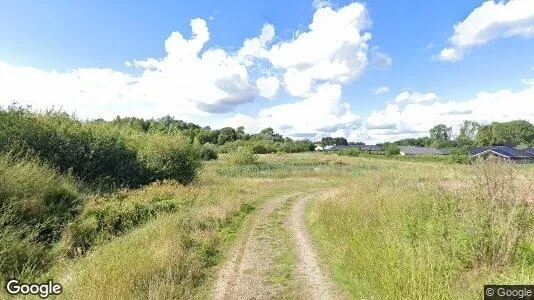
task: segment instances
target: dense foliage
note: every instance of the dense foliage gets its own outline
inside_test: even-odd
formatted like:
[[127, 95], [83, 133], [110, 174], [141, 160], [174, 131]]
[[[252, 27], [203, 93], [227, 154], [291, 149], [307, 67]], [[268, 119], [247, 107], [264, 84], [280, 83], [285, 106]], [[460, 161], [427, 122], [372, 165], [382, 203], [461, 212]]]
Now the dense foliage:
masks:
[[[178, 132], [163, 133], [164, 131], [145, 132], [124, 128], [107, 122], [99, 121], [84, 123], [63, 113], [51, 112], [40, 114], [21, 108], [11, 108], [6, 111], [0, 110], [0, 152], [14, 151], [39, 157], [63, 173], [71, 173], [80, 180], [90, 185], [102, 186], [133, 187], [149, 183], [155, 180], [174, 179], [183, 183], [192, 182], [200, 166], [201, 156], [211, 160], [214, 155], [200, 146], [193, 146], [189, 138]], [[140, 124], [140, 129], [147, 125]]]
[[481, 145], [501, 145], [510, 144], [515, 146], [520, 145], [534, 146], [534, 125], [524, 120], [518, 120], [514, 121], [501, 123], [494, 122], [489, 125], [485, 125], [480, 127], [475, 139], [476, 144]]
[[0, 283], [2, 278], [17, 277], [23, 277], [30, 278], [34, 276], [34, 272], [48, 267], [52, 260], [50, 255], [53, 245], [60, 237], [63, 227], [76, 215], [80, 201], [80, 195], [72, 179], [61, 175], [51, 168], [37, 159], [31, 158], [20, 159], [10, 154], [0, 154]]

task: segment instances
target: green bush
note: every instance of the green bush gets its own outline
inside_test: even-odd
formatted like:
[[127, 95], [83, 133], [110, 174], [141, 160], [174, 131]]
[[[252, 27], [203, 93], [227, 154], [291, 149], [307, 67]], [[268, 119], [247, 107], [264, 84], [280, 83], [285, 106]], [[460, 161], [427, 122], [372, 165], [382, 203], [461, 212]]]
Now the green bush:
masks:
[[51, 164], [62, 172], [71, 172], [75, 176], [87, 182], [120, 186], [135, 186], [141, 183], [138, 176], [141, 172], [141, 167], [137, 159], [136, 153], [127, 147], [123, 137], [118, 130], [110, 125], [103, 124], [85, 125], [65, 114], [54, 112], [50, 112], [46, 114], [37, 114], [21, 108], [12, 108], [7, 111], [0, 110], [0, 152], [14, 151], [33, 153]]
[[241, 147], [234, 152], [230, 155], [229, 160], [232, 164], [237, 165], [247, 165], [256, 164], [258, 160], [257, 156], [253, 151], [251, 148], [245, 147]]
[[452, 162], [462, 164], [468, 164], [469, 162], [469, 158], [468, 151], [467, 149], [463, 149], [455, 148], [452, 152], [450, 157]]
[[19, 153], [31, 153], [39, 157], [64, 173], [71, 173], [82, 181], [98, 187], [135, 187], [156, 180], [175, 179], [183, 183], [189, 183], [193, 181], [200, 166], [200, 159], [216, 159], [215, 149], [211, 147], [196, 147], [180, 134], [148, 134], [121, 128], [105, 122], [82, 123], [63, 113], [51, 112], [44, 114], [34, 113], [22, 108], [11, 108], [6, 111], [0, 109], [0, 152], [15, 151]]
[[77, 213], [80, 202], [80, 197], [72, 179], [60, 175], [55, 171], [38, 160], [26, 157], [25, 159], [17, 158], [10, 154], [0, 154], [0, 280], [13, 277], [19, 277], [29, 278], [46, 269], [52, 258], [50, 252], [53, 245], [59, 238], [66, 224], [74, 218]]
[[358, 149], [348, 149], [343, 151], [342, 151], [337, 154], [341, 155], [355, 157], [357, 157], [361, 155], [361, 151]]
[[202, 159], [206, 161], [218, 159], [218, 156], [215, 145], [210, 144], [206, 144], [201, 146], [200, 155]]
[[400, 153], [400, 147], [395, 144], [389, 144], [388, 146], [387, 144], [386, 151], [387, 155], [399, 155]]
[[253, 145], [251, 149], [256, 154], [265, 154], [270, 153], [270, 150], [264, 145], [260, 143], [257, 143]]
[[167, 179], [173, 179], [185, 184], [193, 182], [201, 166], [199, 149], [193, 146], [189, 143], [188, 139], [179, 134], [145, 134], [137, 137], [135, 142], [138, 151], [139, 159], [145, 169], [145, 179], [148, 182]]

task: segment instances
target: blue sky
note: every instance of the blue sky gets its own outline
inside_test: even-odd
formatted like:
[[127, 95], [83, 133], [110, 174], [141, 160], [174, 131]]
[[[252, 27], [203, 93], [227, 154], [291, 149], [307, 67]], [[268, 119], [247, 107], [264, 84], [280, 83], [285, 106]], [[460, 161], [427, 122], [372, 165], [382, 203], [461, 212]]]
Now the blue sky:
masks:
[[[421, 0], [356, 2], [350, 1], [148, 1], [133, 4], [129, 1], [52, 1], [43, 2], [22, 0], [0, 2], [0, 106], [16, 101], [41, 109], [53, 106], [74, 112], [81, 118], [111, 118], [118, 114], [145, 117], [158, 117], [167, 113], [179, 118], [215, 127], [244, 125], [251, 132], [270, 126], [287, 135], [314, 139], [327, 135], [342, 135], [350, 139], [372, 142], [424, 135], [433, 124], [440, 122], [454, 127], [465, 118], [481, 122], [502, 121], [518, 118], [534, 121], [534, 86], [534, 1], [526, 0], [500, 1], [425, 1]], [[248, 52], [243, 50], [246, 40], [258, 42]], [[258, 83], [260, 77], [270, 83], [263, 92]], [[198, 39], [194, 41], [194, 22]], [[523, 109], [512, 109], [511, 105], [519, 105]], [[383, 93], [375, 93], [380, 86]]]

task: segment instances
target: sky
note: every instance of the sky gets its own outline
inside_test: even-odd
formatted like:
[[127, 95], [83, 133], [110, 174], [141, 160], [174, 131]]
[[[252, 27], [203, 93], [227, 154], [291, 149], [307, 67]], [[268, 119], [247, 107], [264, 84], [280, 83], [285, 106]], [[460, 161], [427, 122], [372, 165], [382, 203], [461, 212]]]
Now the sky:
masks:
[[0, 106], [5, 108], [13, 102], [32, 106], [35, 110], [58, 109], [74, 114], [81, 119], [112, 119], [119, 115], [154, 118], [170, 115], [176, 118], [214, 128], [243, 126], [251, 134], [269, 126], [286, 136], [316, 140], [326, 136], [342, 136], [351, 141], [362, 141], [369, 144], [428, 135], [428, 130], [437, 124], [445, 124], [457, 131], [463, 120], [472, 120], [484, 123], [522, 119], [534, 122], [534, 0], [486, 1], [463, 0], [437, 1], [413, 0], [356, 2], [343, 0], [195, 1], [81, 1], [60, 0], [38, 1], [20, 0], [16, 1], [0, 1]]

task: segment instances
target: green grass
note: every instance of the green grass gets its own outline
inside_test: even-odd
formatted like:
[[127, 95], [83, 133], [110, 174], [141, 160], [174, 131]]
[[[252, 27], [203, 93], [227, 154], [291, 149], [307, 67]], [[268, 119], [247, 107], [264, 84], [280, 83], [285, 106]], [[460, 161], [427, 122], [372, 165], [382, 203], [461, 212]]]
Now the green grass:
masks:
[[288, 298], [294, 297], [298, 294], [299, 287], [295, 277], [295, 268], [297, 259], [293, 250], [292, 249], [292, 241], [289, 233], [287, 230], [287, 224], [286, 222], [287, 216], [294, 202], [293, 200], [288, 200], [279, 208], [272, 215], [266, 228], [267, 234], [269, 236], [270, 248], [273, 253], [274, 262], [271, 268], [268, 272], [269, 277], [268, 280], [273, 284], [281, 286], [280, 295], [283, 295]]
[[[118, 299], [141, 298], [175, 299], [180, 298], [205, 298], [209, 296], [211, 284], [214, 279], [216, 267], [224, 259], [226, 252], [239, 234], [248, 215], [266, 200], [298, 190], [302, 191], [327, 183], [317, 178], [313, 179], [294, 177], [290, 179], [260, 178], [253, 176], [228, 177], [219, 175], [218, 170], [227, 166], [227, 160], [207, 162], [196, 185], [186, 187], [171, 181], [152, 185], [142, 189], [121, 191], [113, 194], [97, 196], [87, 201], [78, 220], [86, 220], [95, 215], [104, 215], [98, 222], [97, 238], [85, 252], [55, 263], [55, 267], [41, 278], [54, 278], [63, 284], [65, 292], [62, 298], [90, 299], [95, 298]], [[126, 209], [144, 206], [150, 207], [160, 202], [175, 203], [174, 209], [158, 211], [141, 222], [117, 230], [116, 221], [122, 224], [138, 215], [135, 210]], [[290, 267], [284, 266], [280, 276], [290, 271]], [[285, 260], [287, 252], [281, 252], [280, 262]], [[267, 163], [270, 158], [262, 157], [263, 162]], [[66, 236], [64, 242], [71, 241]]]
[[11, 154], [0, 154], [0, 284], [7, 278], [34, 279], [52, 264], [55, 258], [53, 248], [54, 244], [59, 238], [66, 224], [73, 219], [79, 207], [81, 196], [72, 178], [68, 176], [63, 176], [46, 164], [37, 159], [16, 157]]
[[[228, 155], [221, 155], [219, 160], [205, 162], [197, 181], [186, 187], [174, 181], [167, 181], [137, 189], [125, 189], [106, 194], [86, 195], [77, 215], [66, 223], [59, 243], [46, 249], [53, 254], [47, 263], [52, 267], [41, 279], [53, 278], [63, 284], [65, 292], [60, 298], [93, 299], [143, 299], [208, 298], [217, 268], [240, 233], [249, 215], [270, 198], [327, 187], [336, 191], [332, 196], [314, 200], [306, 209], [306, 220], [319, 253], [336, 282], [353, 298], [477, 298], [484, 283], [530, 283], [534, 278], [534, 233], [528, 220], [513, 200], [524, 196], [520, 187], [531, 181], [532, 170], [531, 166], [516, 166], [506, 169], [473, 169], [477, 167], [428, 161], [411, 161], [394, 158], [380, 159], [307, 153], [303, 154], [270, 154], [258, 156], [258, 161], [251, 164], [235, 164]], [[292, 273], [295, 263], [284, 221], [292, 202], [288, 202], [269, 219], [268, 234], [273, 237], [276, 264], [268, 275], [272, 283], [280, 285], [286, 295], [295, 295], [298, 290]], [[27, 181], [25, 176], [7, 176], [10, 184], [3, 187], [4, 191], [15, 189], [18, 177], [23, 184], [35, 187], [34, 194], [44, 195], [62, 185], [78, 194], [73, 181], [36, 162], [16, 168], [35, 170], [35, 181]], [[506, 181], [486, 181], [486, 186], [467, 185], [483, 173], [505, 175]], [[517, 236], [502, 233], [515, 232], [517, 223], [528, 229]], [[515, 221], [509, 231], [502, 220], [511, 216]], [[494, 192], [487, 195], [485, 187]], [[509, 210], [507, 204], [518, 209]]]
[[[530, 276], [523, 276], [532, 268], [530, 259], [518, 259], [515, 254], [522, 243], [528, 243], [533, 236], [531, 221], [532, 211], [531, 204], [523, 212], [523, 204], [513, 201], [522, 198], [520, 176], [510, 178], [518, 172], [515, 167], [497, 165], [475, 170], [462, 166], [430, 165], [426, 163], [416, 163], [384, 162], [380, 167], [355, 180], [349, 177], [334, 197], [320, 199], [307, 209], [307, 220], [321, 255], [330, 267], [334, 278], [353, 298], [381, 298], [392, 299], [435, 298], [439, 299], [460, 298], [479, 298], [482, 285], [494, 282], [507, 283], [528, 283]], [[463, 186], [472, 175], [480, 185]], [[490, 175], [488, 183], [479, 175], [487, 171]], [[524, 256], [530, 257], [532, 252], [528, 250]], [[514, 220], [509, 225], [505, 220]]]

